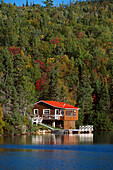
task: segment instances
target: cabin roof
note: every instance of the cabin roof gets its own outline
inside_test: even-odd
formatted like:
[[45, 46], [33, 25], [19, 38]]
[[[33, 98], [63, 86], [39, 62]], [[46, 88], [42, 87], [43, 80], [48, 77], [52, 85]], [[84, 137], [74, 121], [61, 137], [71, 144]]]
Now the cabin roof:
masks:
[[50, 101], [40, 100], [42, 101], [36, 102], [38, 103], [42, 102], [54, 107], [59, 108], [70, 109], [74, 109], [79, 110], [79, 108], [77, 107], [75, 107], [71, 105], [66, 103], [64, 105], [64, 102]]

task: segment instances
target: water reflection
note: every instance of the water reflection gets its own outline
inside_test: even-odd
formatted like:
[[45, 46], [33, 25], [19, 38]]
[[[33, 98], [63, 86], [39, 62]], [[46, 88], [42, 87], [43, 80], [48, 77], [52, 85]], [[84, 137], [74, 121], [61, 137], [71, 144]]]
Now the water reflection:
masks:
[[49, 134], [31, 135], [13, 136], [6, 136], [8, 137], [2, 136], [0, 138], [0, 144], [25, 144], [23, 145], [30, 144], [52, 144], [52, 145], [56, 144], [61, 145], [59, 144], [70, 145], [88, 144], [113, 144], [113, 132], [106, 132], [98, 133], [100, 132], [96, 132], [93, 134], [73, 134], [67, 135]]
[[[17, 169], [15, 170], [22, 169], [33, 169], [31, 170], [40, 169], [61, 169], [65, 170], [70, 169], [74, 170], [75, 169], [113, 169], [113, 145], [103, 145], [104, 142], [104, 144], [109, 142], [113, 144], [113, 134], [112, 132], [108, 133], [104, 134], [106, 133], [100, 135], [99, 133], [89, 134], [79, 134], [67, 135], [45, 134], [35, 135], [27, 136], [29, 135], [18, 136], [0, 137], [0, 169]], [[101, 142], [102, 144], [101, 146], [100, 144]]]
[[83, 144], [84, 143], [93, 144], [93, 134], [88, 134], [72, 135], [59, 135], [51, 134], [48, 134], [44, 135], [40, 135], [32, 136], [32, 144], [56, 144], [61, 145], [59, 144], [72, 145], [77, 145], [81, 143]]
[[80, 134], [79, 137], [79, 143], [89, 143], [89, 144], [93, 143], [93, 134]]

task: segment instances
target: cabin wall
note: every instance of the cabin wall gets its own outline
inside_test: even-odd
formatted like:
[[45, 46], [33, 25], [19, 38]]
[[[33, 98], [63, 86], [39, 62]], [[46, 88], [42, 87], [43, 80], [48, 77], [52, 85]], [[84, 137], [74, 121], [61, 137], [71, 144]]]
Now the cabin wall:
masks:
[[38, 103], [34, 105], [33, 112], [32, 114], [34, 115], [34, 109], [38, 109], [39, 116], [41, 117], [43, 114], [43, 109], [50, 109], [50, 115], [54, 115], [55, 113], [55, 108], [53, 108], [53, 107], [48, 105], [44, 103]]
[[75, 121], [69, 121], [65, 120], [64, 123], [64, 129], [75, 129]]
[[78, 120], [78, 110], [76, 110], [76, 120]]
[[[46, 118], [46, 116], [43, 120], [43, 124], [44, 123], [52, 125], [53, 121], [55, 121], [55, 126], [58, 127], [65, 129], [71, 129], [71, 128], [75, 129], [75, 121], [78, 120], [78, 110], [76, 110], [76, 114], [75, 116], [67, 115], [66, 114], [66, 110], [64, 110], [64, 116], [60, 116], [60, 119], [55, 120], [55, 117], [54, 117], [51, 119], [50, 117]], [[33, 109], [32, 112], [33, 116], [34, 114], [34, 109], [38, 109], [38, 114], [41, 118], [43, 115], [43, 109], [50, 109], [50, 115], [55, 115], [55, 109], [58, 109], [51, 106], [46, 104], [46, 103], [41, 102], [36, 104], [35, 104]]]
[[[67, 121], [65, 120], [70, 121], [74, 121], [78, 120], [78, 110], [76, 110], [76, 116], [67, 116], [66, 113], [66, 109], [64, 112], [64, 120]], [[67, 109], [67, 111], [68, 111], [68, 110]], [[69, 109], [69, 111], [70, 111], [70, 110]]]

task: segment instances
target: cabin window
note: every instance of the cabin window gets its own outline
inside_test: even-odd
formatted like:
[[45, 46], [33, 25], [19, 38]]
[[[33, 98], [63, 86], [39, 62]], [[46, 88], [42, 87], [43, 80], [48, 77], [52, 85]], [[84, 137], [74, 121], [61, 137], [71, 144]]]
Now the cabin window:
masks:
[[59, 109], [55, 109], [55, 115], [59, 115]]
[[72, 110], [70, 109], [71, 110], [66, 110], [66, 116], [76, 116], [76, 110]]
[[76, 116], [76, 110], [74, 110], [74, 116]]
[[38, 109], [34, 109], [34, 115], [38, 115]]
[[43, 114], [50, 114], [50, 109], [43, 109]]
[[60, 111], [61, 116], [62, 115], [64, 115], [64, 110], [62, 108]]

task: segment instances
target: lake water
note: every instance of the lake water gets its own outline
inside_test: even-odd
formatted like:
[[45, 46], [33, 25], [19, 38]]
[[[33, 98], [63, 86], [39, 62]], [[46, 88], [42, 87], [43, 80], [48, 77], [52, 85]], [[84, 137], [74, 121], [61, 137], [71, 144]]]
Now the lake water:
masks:
[[4, 137], [0, 137], [0, 169], [3, 170], [11, 169], [12, 170], [18, 170], [30, 169], [34, 170], [37, 169], [52, 170], [56, 169], [62, 170], [67, 169], [65, 170], [75, 169], [79, 170], [89, 169], [93, 169], [112, 170], [113, 168], [113, 132], [106, 132], [102, 133], [97, 132], [99, 133], [89, 134], [84, 134], [76, 135], [78, 134], [69, 135], [65, 135], [45, 134], [28, 136], [26, 135], [20, 136]]

